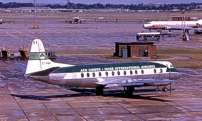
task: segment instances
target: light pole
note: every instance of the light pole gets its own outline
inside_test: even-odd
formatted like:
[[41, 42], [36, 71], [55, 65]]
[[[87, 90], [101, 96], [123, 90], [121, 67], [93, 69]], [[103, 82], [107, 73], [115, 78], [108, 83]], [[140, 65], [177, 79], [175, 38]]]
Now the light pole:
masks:
[[185, 10], [184, 10], [180, 13], [183, 14], [182, 19], [182, 29], [183, 27], [182, 32], [182, 39], [185, 40], [186, 40], [185, 26], [185, 17], [184, 13], [185, 15]]
[[34, 0], [34, 21], [36, 21], [36, 0]]
[[69, 1], [71, 0], [67, 0], [67, 21], [69, 19], [69, 15], [68, 11], [69, 7]]
[[39, 28], [39, 24], [37, 20], [37, 9], [36, 4], [37, 0], [34, 0], [34, 20], [33, 29], [38, 29]]

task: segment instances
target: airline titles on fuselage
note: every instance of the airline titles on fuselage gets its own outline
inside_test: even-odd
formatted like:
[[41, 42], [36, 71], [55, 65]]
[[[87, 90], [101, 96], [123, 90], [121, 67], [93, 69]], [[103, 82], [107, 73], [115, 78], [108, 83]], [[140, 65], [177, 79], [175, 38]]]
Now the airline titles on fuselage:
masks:
[[147, 65], [143, 66], [133, 66], [119, 67], [113, 67], [99, 68], [95, 68], [83, 69], [79, 70], [82, 72], [90, 72], [105, 71], [112, 71], [123, 70], [127, 70], [142, 69], [148, 69], [155, 68], [155, 65]]

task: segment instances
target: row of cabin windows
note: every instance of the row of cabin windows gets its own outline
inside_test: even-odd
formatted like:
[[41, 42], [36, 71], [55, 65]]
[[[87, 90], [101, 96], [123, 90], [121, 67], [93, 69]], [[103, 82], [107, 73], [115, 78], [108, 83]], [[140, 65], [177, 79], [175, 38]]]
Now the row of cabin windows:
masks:
[[[94, 78], [96, 75], [96, 73], [93, 72], [92, 75]], [[115, 74], [116, 73], [112, 71], [111, 73], [113, 77]], [[123, 74], [126, 75], [127, 75], [127, 71], [123, 71]], [[100, 72], [98, 74], [100, 78], [102, 75], [102, 73]], [[109, 74], [109, 72], [105, 72], [105, 75], [108, 76]], [[84, 77], [84, 73], [81, 73], [81, 77], [83, 78]], [[133, 75], [133, 71], [131, 70], [130, 69], [130, 74]], [[117, 71], [117, 75], [120, 75], [120, 71]], [[87, 77], [90, 77], [90, 73], [87, 73]], [[154, 73], [157, 73], [157, 71], [158, 70], [154, 69]], [[160, 69], [160, 73], [163, 73], [163, 71], [164, 70]], [[135, 70], [135, 74], [138, 74], [138, 72], [139, 71]], [[144, 74], [144, 70], [141, 70], [141, 73]]]

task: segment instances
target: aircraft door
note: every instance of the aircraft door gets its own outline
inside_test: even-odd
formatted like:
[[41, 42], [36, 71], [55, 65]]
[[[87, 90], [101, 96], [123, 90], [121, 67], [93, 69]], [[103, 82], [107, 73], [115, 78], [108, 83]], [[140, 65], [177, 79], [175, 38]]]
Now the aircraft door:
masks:
[[161, 67], [158, 71], [159, 75], [159, 79], [163, 79], [168, 77], [164, 77], [167, 76], [163, 74], [163, 69]]
[[172, 78], [171, 71], [170, 69], [169, 71], [169, 79], [171, 79]]

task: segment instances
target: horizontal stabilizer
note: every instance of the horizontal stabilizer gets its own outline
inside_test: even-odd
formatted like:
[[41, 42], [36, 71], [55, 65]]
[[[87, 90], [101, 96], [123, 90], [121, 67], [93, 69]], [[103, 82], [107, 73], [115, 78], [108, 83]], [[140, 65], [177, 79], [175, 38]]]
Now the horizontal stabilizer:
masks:
[[50, 74], [52, 72], [61, 67], [54, 67], [44, 70], [36, 72], [29, 74], [29, 76], [46, 76]]
[[15, 64], [24, 74], [26, 71], [26, 65], [22, 63], [18, 62], [15, 63]]

